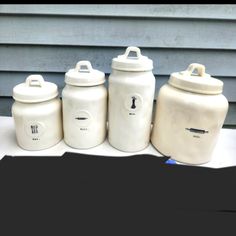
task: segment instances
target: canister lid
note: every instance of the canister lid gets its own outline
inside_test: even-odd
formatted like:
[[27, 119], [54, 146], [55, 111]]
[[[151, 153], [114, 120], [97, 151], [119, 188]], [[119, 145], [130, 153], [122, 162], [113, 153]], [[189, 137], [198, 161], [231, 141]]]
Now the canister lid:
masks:
[[65, 75], [65, 83], [70, 85], [79, 86], [92, 86], [102, 84], [105, 82], [105, 74], [102, 72], [98, 70], [93, 69], [91, 63], [88, 61], [79, 61], [76, 65], [76, 67], [72, 69], [69, 70]]
[[57, 85], [53, 83], [44, 81], [43, 77], [41, 75], [36, 74], [32, 75], [31, 75], [26, 78], [25, 82], [17, 85], [13, 88], [13, 98], [17, 101], [28, 103], [33, 103], [45, 101], [55, 98], [58, 94], [58, 92]]
[[[168, 81], [169, 84], [177, 88], [192, 92], [204, 94], [221, 94], [223, 90], [223, 83], [221, 80], [214, 78], [209, 74], [205, 73], [205, 66], [201, 64], [195, 63], [191, 63], [185, 71], [177, 72], [172, 73]], [[193, 73], [196, 69], [197, 73]]]
[[[112, 59], [112, 68], [115, 69], [125, 71], [149, 71], [153, 69], [153, 61], [147, 57], [142, 55], [140, 49], [137, 47], [131, 46], [127, 48], [124, 54], [120, 55], [119, 55], [115, 58]], [[131, 52], [135, 53], [131, 57]]]

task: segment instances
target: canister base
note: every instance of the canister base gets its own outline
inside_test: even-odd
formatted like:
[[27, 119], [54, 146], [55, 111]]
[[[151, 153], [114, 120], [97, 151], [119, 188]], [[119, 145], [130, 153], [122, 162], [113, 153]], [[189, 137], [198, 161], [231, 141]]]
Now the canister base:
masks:
[[171, 158], [171, 159], [184, 165], [191, 165], [193, 166], [200, 165], [208, 163], [211, 159], [205, 161], [197, 162], [193, 163], [193, 162], [182, 161], [182, 158], [181, 160], [177, 158], [172, 157], [174, 156], [168, 155], [167, 155], [159, 150], [156, 146], [157, 145], [154, 145], [152, 141], [151, 142], [153, 146], [158, 152], [164, 156]]
[[205, 161], [196, 163], [192, 163], [181, 161], [177, 159], [173, 158], [175, 157], [169, 157], [172, 159], [184, 165], [188, 165], [195, 166], [205, 164], [209, 162], [210, 160]]
[[34, 149], [26, 148], [19, 144], [18, 140], [17, 142], [18, 146], [24, 150], [29, 151], [39, 151], [48, 149], [58, 144], [63, 138], [62, 138], [55, 143], [47, 147], [40, 148], [38, 149]]
[[130, 150], [119, 148], [115, 146], [108, 140], [109, 144], [114, 148], [120, 151], [125, 152], [132, 153], [141, 151], [148, 147], [148, 144], [145, 146], [141, 148], [136, 150], [131, 150], [133, 151]]
[[65, 141], [65, 138], [64, 140], [65, 144], [74, 149], [78, 149], [85, 150], [96, 147], [100, 145], [106, 141], [104, 139], [103, 141], [98, 143], [98, 144], [92, 146], [84, 147], [75, 146], [70, 144]]

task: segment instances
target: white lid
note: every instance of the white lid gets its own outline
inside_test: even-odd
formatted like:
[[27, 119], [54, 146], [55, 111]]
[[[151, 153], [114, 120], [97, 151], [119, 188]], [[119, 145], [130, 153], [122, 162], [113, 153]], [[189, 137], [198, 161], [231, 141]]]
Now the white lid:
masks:
[[72, 69], [69, 70], [65, 75], [65, 83], [70, 85], [79, 86], [90, 86], [102, 84], [105, 82], [105, 74], [102, 72], [98, 70], [93, 69], [91, 63], [88, 61], [79, 61], [76, 65], [76, 67]]
[[25, 82], [17, 85], [13, 88], [13, 98], [18, 101], [28, 103], [33, 103], [45, 101], [55, 98], [58, 94], [58, 92], [57, 85], [53, 83], [44, 81], [43, 77], [40, 75], [34, 74], [36, 75], [31, 75], [26, 78]]
[[[153, 61], [147, 57], [142, 55], [140, 49], [137, 47], [135, 47], [131, 46], [127, 48], [124, 54], [112, 59], [112, 68], [115, 69], [125, 71], [149, 71], [153, 69]], [[132, 52], [136, 53], [136, 56], [129, 56], [130, 52]]]
[[[169, 84], [173, 86], [187, 91], [204, 94], [221, 94], [223, 90], [223, 83], [221, 80], [213, 78], [210, 74], [205, 73], [205, 66], [201, 64], [195, 63], [193, 63], [188, 66], [187, 70], [179, 72], [176, 72], [172, 73], [168, 81]], [[194, 70], [197, 70], [197, 74], [193, 73]]]

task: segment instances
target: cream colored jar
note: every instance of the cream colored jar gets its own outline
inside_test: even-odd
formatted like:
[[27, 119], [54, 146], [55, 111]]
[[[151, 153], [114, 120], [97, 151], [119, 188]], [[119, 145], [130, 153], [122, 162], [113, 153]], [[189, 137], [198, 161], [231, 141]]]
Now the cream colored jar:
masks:
[[[123, 55], [120, 55], [112, 60], [112, 72], [109, 77], [109, 94], [108, 117], [108, 139], [110, 144], [121, 151], [132, 152], [140, 151], [148, 146], [150, 141], [151, 123], [155, 86], [155, 78], [152, 72], [153, 66], [152, 60], [147, 57], [142, 55], [140, 49], [136, 47], [128, 47]], [[133, 52], [134, 56], [130, 56]]]
[[[228, 101], [222, 93], [223, 89], [223, 82], [210, 76], [211, 75], [205, 73], [205, 67], [200, 64], [194, 63], [188, 66], [187, 71], [172, 73], [167, 84], [161, 87], [157, 98], [156, 111], [151, 139], [152, 144], [156, 147], [158, 151], [167, 156], [171, 156], [171, 158], [183, 163], [192, 164], [202, 164], [210, 161], [215, 146], [219, 136], [220, 131], [223, 125], [228, 109]], [[197, 74], [192, 73], [197, 69]]]
[[103, 72], [93, 69], [89, 61], [81, 61], [77, 63], [75, 68], [68, 71], [65, 76], [65, 81], [66, 85], [62, 92], [63, 112], [63, 117], [64, 139], [65, 143], [74, 148], [83, 149], [91, 148], [100, 144], [105, 141], [107, 126], [107, 90], [104, 85], [105, 81], [105, 75]]
[[13, 88], [13, 97], [15, 101], [12, 107], [12, 115], [14, 119], [16, 134], [18, 145], [24, 149], [29, 150], [40, 150], [45, 149], [51, 147], [59, 142], [63, 138], [62, 127], [61, 106], [61, 102], [58, 96], [58, 90], [56, 84], [44, 81], [43, 77], [40, 75], [31, 75], [27, 77], [25, 82], [18, 85]]

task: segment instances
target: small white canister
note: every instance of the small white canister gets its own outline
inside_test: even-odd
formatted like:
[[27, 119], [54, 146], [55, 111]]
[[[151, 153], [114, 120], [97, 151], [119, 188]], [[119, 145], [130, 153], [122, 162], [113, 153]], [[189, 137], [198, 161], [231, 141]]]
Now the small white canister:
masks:
[[[222, 93], [223, 89], [223, 82], [210, 76], [211, 75], [205, 73], [205, 66], [197, 63], [192, 63], [185, 71], [172, 73], [167, 84], [161, 87], [157, 98], [156, 111], [151, 139], [152, 144], [156, 147], [159, 152], [180, 162], [190, 164], [202, 164], [210, 161], [221, 129], [224, 123], [228, 109], [228, 101]], [[197, 73], [193, 73], [196, 69]]]
[[53, 83], [44, 81], [43, 77], [40, 75], [31, 75], [27, 77], [25, 82], [17, 85], [13, 89], [13, 97], [15, 101], [12, 107], [12, 115], [14, 119], [15, 124], [16, 136], [18, 145], [24, 149], [29, 150], [40, 150], [45, 149], [51, 147], [59, 142], [63, 138], [62, 125], [61, 102], [58, 96], [58, 92], [57, 85]]
[[140, 49], [136, 47], [128, 47], [123, 55], [120, 55], [112, 60], [112, 72], [109, 77], [109, 94], [108, 117], [108, 139], [110, 144], [114, 147], [122, 151], [131, 152], [139, 151], [147, 147], [150, 141], [151, 123], [155, 86], [155, 78], [152, 72], [153, 66], [153, 61], [147, 57], [142, 55]]
[[104, 85], [105, 81], [105, 74], [98, 70], [93, 69], [89, 61], [79, 61], [74, 68], [69, 70], [65, 75], [65, 81], [66, 85], [62, 92], [63, 116], [64, 139], [65, 143], [74, 148], [83, 149], [91, 148], [100, 144], [105, 141], [107, 128], [107, 90]]

